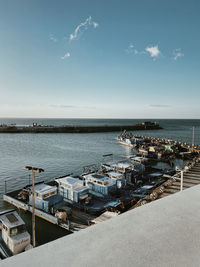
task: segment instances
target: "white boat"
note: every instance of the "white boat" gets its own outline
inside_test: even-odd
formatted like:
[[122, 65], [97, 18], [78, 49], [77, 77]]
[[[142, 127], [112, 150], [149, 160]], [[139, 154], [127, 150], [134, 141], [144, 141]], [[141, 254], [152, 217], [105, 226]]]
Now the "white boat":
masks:
[[117, 139], [119, 143], [130, 147], [135, 147], [139, 144], [142, 144], [144, 140], [141, 138], [140, 138], [126, 134], [126, 132], [121, 133], [123, 134], [118, 135]]
[[4, 259], [5, 258], [14, 255], [15, 255], [24, 251], [28, 248], [30, 247], [30, 236], [28, 232], [26, 231], [25, 227], [25, 223], [15, 210], [8, 210], [0, 212], [0, 218], [1, 238], [0, 243], [1, 251], [0, 251]]

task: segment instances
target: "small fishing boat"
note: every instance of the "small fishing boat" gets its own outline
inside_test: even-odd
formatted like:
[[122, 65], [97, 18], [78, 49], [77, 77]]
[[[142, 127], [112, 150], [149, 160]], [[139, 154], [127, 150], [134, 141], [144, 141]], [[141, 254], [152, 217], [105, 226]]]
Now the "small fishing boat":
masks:
[[0, 212], [0, 230], [1, 228], [0, 235], [0, 254], [2, 258], [2, 259], [15, 255], [24, 251], [31, 247], [30, 242], [30, 236], [28, 232], [26, 230], [24, 221], [22, 219], [17, 212], [13, 209], [14, 210], [7, 210]]

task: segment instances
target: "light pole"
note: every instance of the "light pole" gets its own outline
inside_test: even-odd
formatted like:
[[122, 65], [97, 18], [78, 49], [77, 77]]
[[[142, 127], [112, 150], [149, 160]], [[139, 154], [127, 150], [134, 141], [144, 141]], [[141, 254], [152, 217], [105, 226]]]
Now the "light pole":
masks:
[[193, 129], [192, 136], [192, 145], [194, 148], [194, 139], [195, 131], [195, 127], [191, 128]]
[[180, 191], [183, 191], [183, 180], [184, 176], [183, 178], [184, 174], [184, 169], [180, 168], [181, 167], [176, 166], [176, 171], [180, 171], [180, 176], [181, 174], [180, 179]]
[[37, 168], [29, 166], [25, 166], [23, 169], [27, 171], [32, 171], [32, 231], [33, 245], [33, 249], [36, 245], [35, 232], [35, 173], [39, 173], [44, 172], [44, 170], [40, 168]]

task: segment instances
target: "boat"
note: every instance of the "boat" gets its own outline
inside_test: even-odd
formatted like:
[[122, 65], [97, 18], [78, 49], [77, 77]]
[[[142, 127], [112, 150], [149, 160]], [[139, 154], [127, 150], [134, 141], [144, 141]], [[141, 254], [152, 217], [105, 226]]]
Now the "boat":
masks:
[[134, 136], [130, 133], [127, 133], [126, 130], [121, 134], [120, 133], [117, 137], [117, 141], [118, 140], [120, 144], [128, 146], [132, 148], [137, 147], [139, 145], [143, 144], [144, 142], [145, 141], [141, 138]]
[[112, 210], [116, 210], [120, 208], [121, 202], [116, 198], [111, 196], [110, 194], [116, 192], [118, 189], [119, 184], [118, 184], [116, 179], [111, 179], [110, 177], [96, 173], [82, 174], [82, 179], [76, 178], [72, 176], [68, 176], [56, 179], [55, 180], [57, 184], [58, 188], [58, 193], [63, 197], [65, 202], [72, 207], [86, 212], [90, 214], [97, 215], [105, 211], [110, 209]]
[[25, 223], [24, 222], [17, 212], [13, 209], [9, 210], [7, 210], [0, 212], [0, 222], [1, 226], [0, 237], [0, 254], [2, 258], [3, 259], [20, 253], [30, 248], [31, 247], [30, 242], [31, 238], [25, 227]]

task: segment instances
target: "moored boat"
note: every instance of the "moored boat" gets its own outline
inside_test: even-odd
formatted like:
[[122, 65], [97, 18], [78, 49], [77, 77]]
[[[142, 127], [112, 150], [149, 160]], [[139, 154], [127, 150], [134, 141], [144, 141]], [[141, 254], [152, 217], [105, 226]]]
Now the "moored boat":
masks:
[[0, 249], [1, 255], [5, 258], [15, 255], [24, 251], [31, 246], [30, 243], [30, 236], [28, 232], [26, 231], [25, 224], [21, 217], [19, 215], [15, 210], [8, 210], [0, 212], [1, 234], [0, 245]]

